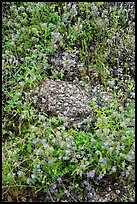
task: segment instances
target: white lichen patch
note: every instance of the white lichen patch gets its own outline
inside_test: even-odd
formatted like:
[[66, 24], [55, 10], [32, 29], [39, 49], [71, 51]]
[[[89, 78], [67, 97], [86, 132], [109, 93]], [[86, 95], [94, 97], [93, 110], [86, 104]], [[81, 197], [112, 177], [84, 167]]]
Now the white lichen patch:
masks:
[[79, 86], [69, 82], [59, 80], [45, 79], [41, 84], [39, 88], [39, 90], [36, 98], [36, 95], [34, 95], [35, 91], [33, 93], [33, 97], [31, 97], [32, 102], [36, 103], [35, 102], [37, 97], [37, 107], [47, 112], [49, 112], [53, 115], [55, 115], [58, 113], [66, 115], [69, 117], [71, 116], [74, 117], [82, 116], [86, 116], [90, 114], [90, 100], [86, 92], [79, 87]]

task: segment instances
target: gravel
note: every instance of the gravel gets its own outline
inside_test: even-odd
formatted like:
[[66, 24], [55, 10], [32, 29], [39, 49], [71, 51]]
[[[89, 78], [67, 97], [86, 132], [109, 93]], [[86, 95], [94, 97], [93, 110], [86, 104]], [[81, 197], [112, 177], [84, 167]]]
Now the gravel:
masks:
[[[96, 184], [90, 183], [91, 185], [91, 189], [87, 190], [86, 186], [83, 186], [83, 183], [79, 184], [79, 188], [77, 188], [70, 190], [66, 184], [65, 186], [66, 190], [64, 191], [64, 195], [61, 196], [61, 198], [55, 198], [56, 194], [49, 192], [51, 193], [45, 193], [42, 189], [38, 194], [34, 194], [30, 193], [29, 189], [22, 195], [18, 196], [18, 202], [57, 202], [107, 202], [135, 202], [135, 186], [129, 186], [124, 180], [121, 176], [117, 178], [114, 178], [106, 177]], [[2, 200], [7, 202], [7, 198], [9, 202], [17, 201], [17, 200], [13, 200], [13, 198], [9, 195], [5, 197], [4, 194]]]

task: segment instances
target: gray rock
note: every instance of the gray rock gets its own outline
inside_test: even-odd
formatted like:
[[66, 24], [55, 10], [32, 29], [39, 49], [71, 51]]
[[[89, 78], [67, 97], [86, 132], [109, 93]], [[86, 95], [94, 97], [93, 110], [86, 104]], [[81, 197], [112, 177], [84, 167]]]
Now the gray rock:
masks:
[[82, 126], [89, 121], [84, 119], [87, 119], [90, 115], [90, 119], [89, 122], [91, 123], [92, 119], [92, 116], [90, 104], [91, 102], [90, 97], [87, 92], [84, 88], [77, 84], [65, 81], [48, 79], [44, 79], [41, 83], [33, 92], [31, 95], [31, 100], [37, 107], [37, 108], [42, 110], [48, 113], [49, 116], [60, 117], [65, 119], [68, 125], [69, 126], [75, 128], [81, 124]]

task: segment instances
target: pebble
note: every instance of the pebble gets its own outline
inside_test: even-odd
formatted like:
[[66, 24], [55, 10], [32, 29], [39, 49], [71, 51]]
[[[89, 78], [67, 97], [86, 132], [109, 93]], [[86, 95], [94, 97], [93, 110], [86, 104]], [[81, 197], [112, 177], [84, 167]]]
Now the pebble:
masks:
[[21, 200], [22, 202], [26, 202], [26, 197], [22, 197]]
[[111, 190], [111, 188], [109, 187], [107, 187], [107, 191], [110, 192]]
[[115, 84], [115, 81], [108, 81], [109, 85], [110, 88], [114, 88]]
[[92, 197], [94, 195], [91, 193], [89, 193], [89, 196]]
[[120, 190], [116, 190], [116, 194], [120, 194]]
[[108, 202], [108, 198], [105, 198], [104, 200], [103, 198], [101, 202]]
[[132, 92], [129, 94], [131, 95], [134, 100], [135, 98], [135, 94], [136, 93]]

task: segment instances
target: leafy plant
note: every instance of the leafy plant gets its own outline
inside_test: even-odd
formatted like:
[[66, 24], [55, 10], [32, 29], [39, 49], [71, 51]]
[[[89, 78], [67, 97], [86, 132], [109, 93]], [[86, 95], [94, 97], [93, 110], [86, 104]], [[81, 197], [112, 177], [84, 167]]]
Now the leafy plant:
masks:
[[[134, 22], [130, 21], [130, 13], [119, 7], [116, 2], [113, 6], [106, 2], [91, 2], [61, 3], [53, 2], [49, 3], [37, 2], [2, 2], [2, 20], [3, 24], [2, 29], [2, 77], [3, 85], [2, 89], [3, 119], [2, 177], [3, 196], [7, 198], [9, 194], [16, 201], [20, 202], [20, 196], [30, 192], [34, 195], [44, 191], [50, 201], [58, 201], [67, 194], [73, 201], [77, 200], [71, 196], [71, 191], [76, 189], [82, 192], [83, 186], [86, 190], [91, 188], [90, 182], [97, 183], [109, 176], [113, 178], [114, 175], [123, 177], [123, 181], [134, 186], [134, 171], [135, 167], [134, 148], [135, 106], [133, 98], [128, 97], [134, 95], [134, 68], [133, 64], [134, 52]], [[37, 110], [36, 105], [31, 103], [30, 96], [30, 92], [46, 77], [72, 81], [77, 78], [80, 82], [81, 79], [94, 85], [97, 83], [102, 83], [106, 91], [112, 92], [112, 98], [108, 99], [109, 105], [100, 107], [96, 101], [91, 99], [91, 109], [95, 118], [94, 127], [92, 131], [86, 131], [70, 129], [65, 129], [64, 125], [65, 121], [58, 117], [50, 117], [44, 112]], [[111, 89], [108, 88], [110, 79], [116, 85]], [[87, 118], [89, 127], [92, 122]], [[53, 60], [57, 57], [57, 61]]]

